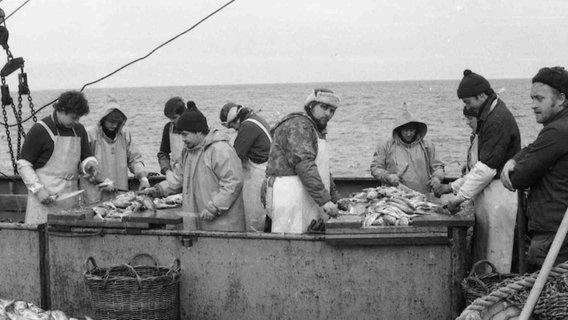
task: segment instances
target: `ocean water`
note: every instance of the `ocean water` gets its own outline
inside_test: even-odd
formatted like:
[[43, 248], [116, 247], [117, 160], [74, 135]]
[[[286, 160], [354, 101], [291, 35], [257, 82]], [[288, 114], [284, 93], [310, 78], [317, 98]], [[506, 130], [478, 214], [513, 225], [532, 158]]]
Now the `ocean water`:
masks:
[[[313, 88], [323, 87], [332, 89], [342, 97], [343, 104], [328, 125], [328, 142], [331, 148], [331, 170], [335, 177], [370, 177], [369, 167], [375, 147], [380, 139], [387, 139], [392, 135], [393, 121], [405, 102], [411, 112], [428, 125], [427, 138], [435, 144], [438, 158], [445, 163], [448, 175], [457, 176], [465, 160], [470, 130], [465, 123], [462, 111], [463, 103], [455, 96], [459, 80], [437, 81], [358, 82], [238, 85], [128, 88], [87, 88], [84, 92], [90, 104], [91, 112], [80, 120], [86, 126], [94, 125], [104, 112], [107, 95], [115, 96], [128, 118], [125, 128], [132, 132], [134, 141], [142, 153], [146, 164], [152, 171], [159, 172], [157, 158], [163, 127], [167, 121], [163, 113], [163, 106], [170, 97], [180, 96], [185, 100], [193, 100], [207, 118], [210, 127], [220, 129], [234, 137], [235, 132], [222, 127], [218, 117], [220, 109], [224, 103], [231, 101], [253, 108], [272, 125], [288, 113], [303, 110], [303, 103]], [[498, 92], [516, 118], [521, 132], [523, 146], [535, 139], [542, 126], [536, 123], [531, 107], [530, 92], [530, 79], [489, 79], [494, 89]], [[0, 128], [0, 172], [11, 175], [13, 171], [8, 145], [6, 127]], [[56, 98], [63, 91], [32, 91], [33, 102], [36, 110]], [[24, 120], [30, 115], [28, 100], [24, 95], [22, 111]], [[10, 134], [15, 153], [17, 127], [10, 127]], [[38, 120], [50, 114], [53, 108], [49, 105], [38, 114]], [[8, 123], [15, 123], [12, 108], [6, 107]], [[25, 132], [34, 123], [30, 120], [23, 124]], [[13, 92], [12, 96], [17, 104], [17, 96]]]

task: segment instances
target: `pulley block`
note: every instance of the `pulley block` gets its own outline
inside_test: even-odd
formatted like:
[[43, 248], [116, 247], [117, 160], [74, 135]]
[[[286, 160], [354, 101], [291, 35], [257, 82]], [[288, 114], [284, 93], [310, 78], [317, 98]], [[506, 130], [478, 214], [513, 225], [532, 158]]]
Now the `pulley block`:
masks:
[[0, 75], [1, 77], [5, 77], [24, 66], [24, 59], [21, 57], [17, 57], [19, 58], [14, 58], [8, 61], [0, 71]]
[[3, 106], [12, 105], [13, 101], [13, 100], [10, 94], [9, 87], [6, 85], [2, 85], [0, 86], [1, 92], [1, 101]]
[[9, 37], [9, 33], [7, 28], [3, 26], [0, 26], [0, 45], [5, 49], [3, 50], [8, 50], [9, 48], [8, 41]]
[[29, 95], [30, 92], [27, 80], [27, 74], [23, 72], [18, 74], [19, 83], [18, 87], [18, 91], [19, 95]]

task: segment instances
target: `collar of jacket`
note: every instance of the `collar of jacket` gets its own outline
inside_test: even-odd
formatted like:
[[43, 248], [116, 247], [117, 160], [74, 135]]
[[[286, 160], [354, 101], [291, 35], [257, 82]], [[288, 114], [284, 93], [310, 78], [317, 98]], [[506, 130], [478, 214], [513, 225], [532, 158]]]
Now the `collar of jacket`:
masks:
[[568, 107], [564, 107], [564, 108], [555, 115], [554, 115], [550, 121], [542, 125], [546, 126], [552, 123], [557, 120], [561, 119], [562, 118], [568, 117]]
[[494, 100], [498, 98], [496, 94], [494, 93], [486, 99], [486, 100], [482, 106], [479, 111], [479, 115], [478, 119], [482, 121], [485, 121], [487, 118], [490, 112], [490, 107]]

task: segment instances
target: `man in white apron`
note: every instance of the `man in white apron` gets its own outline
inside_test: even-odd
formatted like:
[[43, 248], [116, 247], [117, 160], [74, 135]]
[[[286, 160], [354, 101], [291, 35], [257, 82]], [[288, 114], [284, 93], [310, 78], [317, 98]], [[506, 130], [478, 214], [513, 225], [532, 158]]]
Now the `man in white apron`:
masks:
[[499, 180], [499, 176], [506, 162], [520, 150], [520, 133], [515, 119], [504, 103], [495, 93], [485, 78], [466, 69], [457, 91], [458, 97], [464, 102], [465, 106], [476, 111], [477, 117], [477, 161], [469, 173], [464, 176], [462, 183], [455, 195], [449, 198], [445, 203], [452, 212], [458, 211], [461, 203], [467, 200], [472, 200], [475, 208], [475, 222], [473, 242], [473, 261], [488, 260], [496, 266], [499, 272], [508, 273], [511, 267], [517, 207], [517, 194], [505, 189]]
[[85, 128], [78, 122], [80, 117], [89, 113], [88, 103], [81, 92], [69, 91], [60, 95], [54, 106], [54, 113], [33, 125], [27, 134], [21, 150], [20, 158], [17, 163], [19, 173], [29, 190], [25, 224], [40, 224], [46, 222], [48, 213], [54, 213], [61, 210], [73, 208], [78, 205], [79, 197], [74, 197], [63, 200], [57, 200], [57, 197], [77, 190], [79, 171], [85, 174], [94, 175], [98, 170], [98, 163], [91, 153]]
[[[182, 136], [175, 129], [175, 123], [182, 113], [187, 109], [185, 103], [181, 97], [172, 97], [166, 103], [164, 109], [164, 115], [170, 120], [164, 127], [159, 151], [157, 155], [160, 167], [160, 171], [163, 175], [170, 176], [175, 169], [175, 166], [180, 166], [182, 151], [185, 145]], [[187, 101], [188, 106], [195, 106], [194, 101]]]
[[329, 153], [327, 143], [325, 139], [327, 123], [333, 116], [340, 103], [340, 99], [333, 91], [326, 89], [315, 89], [308, 97], [304, 105], [305, 113], [292, 113], [283, 118], [273, 129], [273, 143], [270, 151], [266, 174], [267, 178], [266, 205], [272, 221], [272, 232], [282, 233], [305, 233], [312, 220], [326, 220], [331, 216], [337, 215], [338, 211], [336, 202], [339, 198], [331, 177]]
[[[142, 155], [133, 140], [130, 132], [124, 128], [127, 118], [125, 114], [119, 109], [119, 104], [112, 96], [107, 102], [107, 109], [98, 123], [87, 129], [91, 150], [93, 154], [97, 159], [99, 163], [100, 175], [99, 181], [106, 180], [107, 184], [112, 184], [108, 188], [114, 187], [128, 191], [128, 172], [132, 172], [139, 181], [139, 191], [150, 187], [147, 176], [148, 172], [142, 160]], [[96, 186], [88, 182], [85, 178], [81, 178], [80, 183], [85, 192], [83, 197], [86, 204], [90, 204], [111, 199], [115, 197], [117, 193], [100, 190]]]
[[271, 128], [266, 121], [249, 108], [233, 103], [227, 103], [222, 108], [220, 112], [220, 119], [223, 126], [237, 130], [237, 135], [233, 144], [234, 148], [242, 162], [244, 182], [242, 191], [244, 200], [246, 224], [247, 231], [256, 231], [261, 232], [265, 230], [266, 210], [261, 202], [260, 193], [262, 183], [265, 177], [266, 166], [272, 140], [269, 132]]

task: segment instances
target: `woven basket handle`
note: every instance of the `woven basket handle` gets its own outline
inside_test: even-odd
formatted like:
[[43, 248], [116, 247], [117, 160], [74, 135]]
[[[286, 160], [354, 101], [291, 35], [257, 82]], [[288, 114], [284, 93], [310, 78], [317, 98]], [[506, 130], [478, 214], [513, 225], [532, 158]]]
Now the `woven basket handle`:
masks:
[[[476, 277], [468, 277], [463, 280], [463, 281], [467, 288], [467, 286], [473, 287], [469, 285], [469, 282], [473, 282], [480, 286], [484, 291], [483, 292], [483, 293], [487, 293], [489, 290], [486, 284], [478, 278]], [[468, 287], [467, 289], [469, 289]]]
[[108, 268], [105, 275], [103, 285], [103, 289], [106, 289], [108, 279], [112, 270], [118, 269], [126, 267], [131, 273], [131, 275], [135, 276], [138, 284], [138, 288], [141, 289], [141, 281], [142, 281], [140, 277], [136, 271], [131, 265], [127, 264], [123, 264], [121, 265], [115, 266]]
[[498, 274], [496, 267], [490, 262], [487, 260], [480, 260], [473, 265], [469, 275], [470, 277], [477, 276], [476, 269], [481, 265], [482, 265], [486, 264], [490, 266], [492, 270], [492, 273], [494, 273]]
[[[85, 264], [86, 271], [87, 273], [91, 273], [95, 270], [99, 268], [98, 267], [96, 263], [94, 258], [91, 256], [90, 256], [86, 259]], [[92, 268], [89, 267], [89, 261], [92, 266]]]
[[138, 253], [132, 257], [128, 263], [128, 265], [133, 265], [133, 264], [137, 258], [142, 257], [147, 257], [153, 262], [153, 266], [158, 266], [158, 262], [152, 255], [145, 253]]

